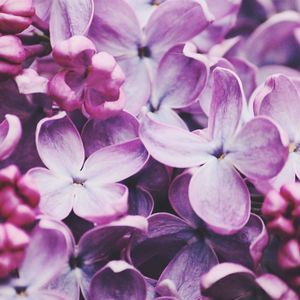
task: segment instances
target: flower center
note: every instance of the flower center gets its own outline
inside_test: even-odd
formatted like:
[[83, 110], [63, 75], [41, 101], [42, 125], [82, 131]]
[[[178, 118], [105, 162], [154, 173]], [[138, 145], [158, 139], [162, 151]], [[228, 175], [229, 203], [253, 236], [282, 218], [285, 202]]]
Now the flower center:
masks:
[[79, 257], [74, 256], [76, 255], [72, 255], [69, 260], [69, 265], [72, 270], [76, 269], [77, 268], [81, 268], [83, 264], [83, 262], [81, 258]]
[[138, 48], [138, 55], [140, 58], [144, 58], [144, 57], [148, 58], [151, 57], [151, 51], [149, 47], [145, 46], [146, 47], [142, 47]]
[[27, 296], [26, 289], [27, 291], [27, 287], [23, 286], [17, 286], [15, 287], [16, 293], [19, 295], [17, 296], [25, 297]]
[[85, 181], [86, 180], [79, 177], [75, 177], [74, 179], [73, 177], [73, 184], [77, 185], [81, 185], [81, 187], [84, 183]]

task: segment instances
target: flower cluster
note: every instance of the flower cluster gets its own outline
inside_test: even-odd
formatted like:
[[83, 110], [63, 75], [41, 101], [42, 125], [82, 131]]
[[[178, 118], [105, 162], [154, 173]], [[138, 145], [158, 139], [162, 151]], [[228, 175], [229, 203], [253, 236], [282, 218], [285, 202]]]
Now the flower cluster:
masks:
[[296, 0], [58, 0], [0, 0], [0, 300], [230, 300], [243, 299], [300, 300], [300, 155], [300, 2]]

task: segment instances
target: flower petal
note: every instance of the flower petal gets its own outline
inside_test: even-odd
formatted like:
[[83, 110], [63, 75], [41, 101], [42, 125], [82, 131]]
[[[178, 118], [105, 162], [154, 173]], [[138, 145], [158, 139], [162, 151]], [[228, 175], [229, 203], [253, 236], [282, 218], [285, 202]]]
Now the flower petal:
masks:
[[121, 184], [107, 184], [99, 186], [94, 183], [87, 182], [82, 186], [78, 186], [74, 188], [74, 202], [73, 209], [75, 214], [81, 217], [94, 223], [102, 224], [107, 223], [123, 215], [127, 212], [128, 206], [127, 202], [128, 196], [128, 191], [127, 187]]
[[141, 43], [141, 30], [136, 15], [128, 3], [123, 0], [103, 0], [99, 1], [95, 1], [95, 11], [91, 26], [88, 32], [88, 37], [91, 38], [99, 50], [108, 52], [114, 56], [118, 56], [122, 55], [131, 54], [137, 55], [138, 48]]
[[[158, 56], [164, 51], [179, 43], [188, 41], [207, 27], [214, 19], [207, 7], [206, 3], [192, 0], [176, 0], [172, 1], [167, 1], [161, 4], [152, 14], [145, 28], [146, 40], [146, 44], [151, 48], [153, 56]], [[189, 27], [185, 25], [189, 23]]]
[[14, 115], [7, 114], [5, 115], [5, 119], [0, 125], [0, 160], [3, 160], [10, 156], [17, 146], [22, 134], [22, 130], [21, 123], [18, 117]]
[[140, 273], [127, 263], [123, 261], [111, 261], [94, 276], [91, 283], [90, 292], [90, 300], [98, 300], [100, 294], [103, 299], [114, 299], [118, 300], [137, 299], [143, 300], [146, 299], [146, 285], [145, 281], [143, 277]]
[[42, 212], [47, 215], [59, 220], [66, 218], [72, 210], [74, 194], [74, 190], [72, 185], [73, 181], [69, 178], [59, 176], [47, 169], [37, 167], [29, 170], [27, 174], [31, 177], [36, 187], [39, 192], [41, 197], [39, 206]]
[[177, 289], [180, 298], [185, 299], [197, 299], [201, 298], [201, 293], [199, 283], [200, 277], [218, 263], [217, 257], [209, 246], [205, 244], [205, 242], [200, 240], [192, 244], [184, 247], [173, 259], [168, 265], [163, 272], [159, 279], [159, 282], [166, 279], [173, 281]]
[[82, 173], [83, 173], [82, 177], [91, 181], [105, 183], [111, 183], [123, 180], [138, 172], [145, 164], [149, 156], [145, 148], [138, 137], [125, 143], [113, 145], [103, 148], [93, 153], [85, 162]]
[[203, 166], [199, 168], [192, 178], [189, 187], [189, 196], [192, 207], [197, 215], [214, 231], [221, 234], [233, 234], [242, 228], [248, 221], [250, 214], [250, 194], [242, 178], [234, 168], [224, 160], [213, 159]]
[[136, 118], [127, 112], [123, 111], [116, 116], [103, 121], [104, 120], [89, 120], [85, 125], [82, 132], [82, 138], [85, 148], [87, 157], [89, 156], [94, 152], [98, 150], [107, 146], [123, 143], [136, 138], [138, 135], [139, 122]]
[[212, 100], [210, 110], [208, 127], [213, 138], [222, 143], [231, 138], [236, 131], [239, 125], [242, 112], [243, 98], [242, 86], [240, 80], [231, 70], [218, 67], [213, 72], [213, 76], [214, 80], [213, 85]]
[[220, 300], [237, 299], [246, 295], [252, 296], [250, 292], [256, 288], [255, 279], [255, 275], [251, 271], [244, 267], [240, 265], [231, 263], [222, 263], [217, 265], [210, 269], [210, 271], [203, 276], [201, 280], [201, 286], [203, 293], [203, 295], [211, 298]]
[[75, 35], [84, 35], [88, 29], [91, 23], [94, 13], [94, 1], [90, 0], [83, 0], [76, 2], [69, 0], [65, 0], [63, 1], [52, 1], [49, 29], [50, 31], [50, 38], [52, 46], [56, 44], [57, 42], [65, 40]]
[[254, 104], [259, 115], [265, 115], [270, 117], [279, 123], [283, 129], [287, 132], [292, 142], [295, 138], [297, 136], [300, 123], [299, 117], [300, 113], [300, 96], [294, 84], [288, 77], [284, 75], [278, 74], [270, 77], [265, 84], [264, 90], [262, 92], [266, 93], [264, 97], [257, 103], [258, 101]]
[[76, 176], [83, 164], [84, 160], [84, 148], [79, 133], [74, 125], [64, 112], [50, 118], [46, 118], [40, 121], [37, 126], [36, 137], [36, 143], [38, 152], [44, 164], [51, 170], [69, 176]]
[[226, 158], [232, 162], [243, 174], [250, 178], [265, 179], [270, 179], [279, 173], [283, 167], [288, 157], [288, 151], [287, 146], [283, 145], [279, 129], [272, 120], [265, 117], [256, 117], [245, 124], [238, 134], [236, 136], [227, 150], [228, 154]]
[[249, 220], [245, 226], [238, 232], [233, 235], [227, 236], [218, 235], [210, 232], [207, 237], [211, 244], [213, 248], [216, 252], [222, 261], [232, 262], [241, 264], [251, 269], [255, 269], [261, 258], [264, 250], [268, 243], [268, 235], [264, 224], [260, 217], [259, 217], [251, 213]]
[[200, 138], [195, 134], [174, 126], [167, 125], [156, 121], [154, 117], [149, 112], [144, 118], [140, 128], [140, 138], [151, 155], [158, 161], [170, 166], [181, 168], [197, 166], [206, 162], [212, 156], [208, 153], [210, 149], [209, 145], [202, 143]]
[[133, 114], [133, 115], [137, 115], [140, 113], [141, 109], [146, 103], [150, 97], [151, 91], [151, 82], [149, 72], [145, 63], [145, 62], [138, 57], [134, 56], [127, 59], [117, 60], [122, 69], [125, 75], [125, 82], [122, 87], [125, 94], [126, 101], [125, 110]]
[[52, 225], [51, 221], [45, 219], [40, 221], [32, 236], [31, 241], [26, 251], [24, 260], [19, 270], [20, 278], [29, 285], [32, 290], [40, 288], [46, 284], [54, 277], [58, 275], [61, 270], [61, 267], [67, 262], [67, 242], [64, 234]]
[[140, 215], [146, 217], [147, 217], [151, 215], [154, 207], [154, 200], [151, 194], [147, 191], [142, 188], [138, 187], [134, 189], [133, 188], [129, 189], [128, 204], [128, 214], [131, 215]]
[[208, 67], [204, 60], [196, 59], [192, 57], [189, 57], [183, 53], [184, 45], [178, 45], [171, 48], [163, 57], [159, 64], [156, 80], [154, 86], [155, 90], [151, 100], [152, 105], [156, 108], [162, 105], [166, 105], [172, 108], [180, 108], [188, 106], [194, 102], [206, 84], [208, 73]]

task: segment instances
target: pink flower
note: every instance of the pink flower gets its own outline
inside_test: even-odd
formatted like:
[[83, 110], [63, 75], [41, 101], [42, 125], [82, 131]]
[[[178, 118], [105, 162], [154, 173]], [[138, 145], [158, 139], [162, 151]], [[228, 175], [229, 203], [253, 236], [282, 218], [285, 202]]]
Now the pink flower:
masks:
[[7, 276], [11, 271], [18, 267], [23, 257], [24, 251], [29, 241], [29, 237], [26, 230], [35, 220], [36, 213], [35, 209], [39, 202], [39, 195], [32, 185], [29, 177], [23, 177], [20, 173], [19, 169], [16, 166], [12, 165], [4, 169], [0, 170], [0, 278]]

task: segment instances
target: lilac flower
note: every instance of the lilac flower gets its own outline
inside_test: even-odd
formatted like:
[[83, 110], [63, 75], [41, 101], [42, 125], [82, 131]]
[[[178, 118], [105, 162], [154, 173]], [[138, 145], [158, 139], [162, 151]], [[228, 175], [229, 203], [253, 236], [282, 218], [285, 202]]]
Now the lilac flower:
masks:
[[16, 278], [12, 278], [6, 282], [1, 283], [0, 288], [0, 299], [11, 300], [25, 299], [28, 300], [65, 300], [72, 299], [60, 293], [48, 291], [45, 286], [60, 273], [62, 265], [66, 259], [67, 247], [67, 243], [64, 235], [48, 220], [45, 219], [40, 221], [34, 231], [29, 245], [26, 251], [25, 257], [19, 270], [19, 276]]
[[24, 0], [20, 1], [16, 0], [0, 0], [0, 32], [3, 34], [13, 34], [21, 32], [27, 28], [31, 24], [32, 20], [35, 10], [33, 6], [32, 0]]
[[250, 213], [250, 197], [249, 192], [242, 178], [235, 169], [237, 169], [249, 178], [266, 179], [273, 177], [281, 170], [286, 160], [288, 152], [287, 146], [283, 145], [278, 127], [269, 119], [265, 117], [258, 117], [251, 120], [241, 127], [241, 119], [243, 96], [240, 81], [233, 72], [217, 67], [214, 72], [214, 82], [213, 97], [210, 111], [208, 129], [201, 132], [190, 133], [180, 128], [165, 125], [153, 119], [150, 113], [145, 117], [140, 129], [140, 137], [151, 155], [160, 162], [174, 167], [183, 168], [201, 166], [193, 176], [189, 188], [189, 197], [193, 209], [200, 218], [204, 220], [209, 227], [218, 233], [231, 234], [238, 231], [247, 223]]
[[148, 158], [148, 154], [138, 138], [131, 140], [127, 143], [103, 148], [95, 152], [84, 162], [85, 156], [83, 144], [77, 130], [68, 117], [63, 113], [51, 118], [45, 118], [37, 125], [36, 142], [38, 152], [43, 162], [48, 168], [34, 168], [29, 171], [41, 194], [41, 198], [40, 209], [46, 214], [58, 219], [63, 219], [68, 216], [72, 209], [78, 216], [97, 223], [101, 223], [110, 221], [126, 213], [127, 209], [127, 205], [128, 189], [123, 185], [115, 182], [120, 181], [136, 173], [144, 164]]
[[[78, 243], [76, 244], [74, 238], [67, 227], [62, 223], [57, 224], [65, 235], [69, 242], [68, 253], [68, 258], [61, 267], [61, 274], [52, 281], [48, 286], [49, 290], [63, 293], [69, 295], [72, 300], [77, 300], [81, 291], [85, 299], [90, 299], [89, 290], [92, 292], [91, 298], [95, 297], [95, 290], [102, 287], [97, 285], [99, 281], [106, 279], [100, 276], [104, 276], [102, 272], [110, 266], [115, 264], [109, 261], [116, 259], [127, 259], [127, 252], [130, 247], [131, 239], [135, 236], [143, 235], [147, 230], [147, 222], [145, 218], [138, 216], [129, 216], [117, 221], [103, 226], [99, 226], [92, 229], [83, 234]], [[124, 262], [120, 262], [115, 265], [127, 266], [125, 269], [134, 269]], [[116, 291], [124, 287], [116, 286]], [[142, 290], [142, 287], [135, 287]], [[138, 272], [133, 270], [134, 274]], [[118, 285], [118, 281], [114, 284]]]
[[258, 182], [257, 184], [259, 189], [266, 192], [272, 187], [277, 188], [284, 184], [295, 180], [295, 175], [300, 179], [300, 170], [299, 166], [300, 160], [300, 153], [298, 148], [300, 143], [299, 126], [300, 100], [299, 89], [296, 81], [284, 75], [277, 74], [270, 77], [256, 95], [254, 99], [254, 114], [259, 115], [268, 116], [277, 122], [284, 131], [288, 138], [289, 148], [289, 153], [287, 162], [285, 166], [278, 176], [269, 182]]
[[156, 65], [166, 51], [176, 44], [187, 41], [192, 38], [204, 29], [212, 21], [212, 17], [208, 11], [206, 6], [197, 1], [191, 0], [180, 1], [182, 0], [167, 1], [159, 6], [152, 15], [144, 29], [142, 31], [133, 9], [124, 0], [103, 0], [95, 2], [95, 14], [91, 25], [89, 29], [88, 36], [95, 44], [98, 50], [106, 51], [114, 56], [125, 73], [126, 79], [124, 87], [125, 95], [128, 100], [126, 110], [136, 115], [139, 113], [141, 108], [149, 98], [151, 93], [151, 72], [149, 72], [147, 64]]
[[291, 289], [279, 278], [272, 274], [267, 273], [256, 277], [256, 275], [248, 269], [237, 264], [229, 263], [223, 263], [214, 267], [206, 274], [201, 278], [201, 285], [203, 290], [203, 294], [211, 299], [221, 300], [238, 299], [261, 299], [284, 300], [298, 300], [299, 298], [295, 292]]

